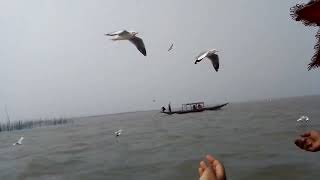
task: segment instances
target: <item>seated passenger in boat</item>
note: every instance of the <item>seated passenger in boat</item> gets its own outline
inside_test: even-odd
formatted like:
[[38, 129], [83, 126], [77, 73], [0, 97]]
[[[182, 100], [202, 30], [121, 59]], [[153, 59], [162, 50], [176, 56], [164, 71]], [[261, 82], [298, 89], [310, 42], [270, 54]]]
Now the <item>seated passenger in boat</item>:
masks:
[[196, 110], [196, 105], [193, 105], [193, 110]]

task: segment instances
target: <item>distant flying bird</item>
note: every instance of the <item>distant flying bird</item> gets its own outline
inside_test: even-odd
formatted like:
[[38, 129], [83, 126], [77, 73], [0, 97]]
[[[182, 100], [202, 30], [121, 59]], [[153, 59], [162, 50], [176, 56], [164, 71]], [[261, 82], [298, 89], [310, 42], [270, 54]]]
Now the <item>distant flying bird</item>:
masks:
[[169, 51], [171, 51], [173, 48], [173, 44], [171, 44], [168, 50]]
[[114, 41], [124, 40], [128, 40], [135, 45], [138, 50], [145, 56], [147, 55], [144, 43], [142, 39], [136, 36], [139, 33], [135, 31], [131, 31], [121, 30], [119, 31], [114, 32], [110, 33], [104, 35], [109, 36], [117, 36], [117, 37], [110, 39]]
[[212, 50], [205, 51], [200, 53], [196, 58], [195, 64], [196, 64], [201, 61], [205, 58], [206, 58], [210, 59], [215, 70], [216, 71], [218, 71], [219, 67], [219, 57], [216, 53], [219, 51], [215, 49], [210, 49]]
[[18, 145], [22, 145], [22, 141], [24, 138], [25, 137], [21, 137], [17, 142], [13, 144], [13, 146]]
[[297, 121], [297, 122], [302, 121], [309, 121], [309, 118], [306, 116], [301, 116]]
[[121, 135], [122, 133], [122, 129], [121, 129], [117, 131], [116, 130], [115, 134], [117, 137]]

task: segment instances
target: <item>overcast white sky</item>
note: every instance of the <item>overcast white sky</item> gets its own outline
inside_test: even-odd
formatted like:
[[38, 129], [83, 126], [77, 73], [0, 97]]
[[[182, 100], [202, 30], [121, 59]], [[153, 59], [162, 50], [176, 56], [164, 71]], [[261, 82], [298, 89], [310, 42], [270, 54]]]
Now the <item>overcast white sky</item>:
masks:
[[[130, 0], [126, 1], [112, 0], [32, 0], [25, 1], [10, 0], [1, 0], [0, 13], [0, 120], [5, 120], [4, 108], [6, 104], [13, 120], [46, 117], [79, 116], [139, 110], [158, 109], [170, 101], [176, 107], [183, 103], [193, 101], [204, 101], [209, 104], [289, 96], [320, 94], [320, 68], [307, 72], [307, 66], [314, 52], [316, 28], [307, 27], [291, 19], [289, 9], [296, 4], [309, 1], [285, 0], [239, 0], [235, 1], [219, 0]], [[102, 34], [120, 29], [136, 30], [144, 40], [148, 54], [145, 58], [130, 42], [112, 42]], [[194, 58], [201, 50], [215, 48], [220, 49], [220, 72], [215, 72], [210, 62], [206, 60], [194, 66]], [[175, 46], [171, 52], [166, 51], [172, 42]]]

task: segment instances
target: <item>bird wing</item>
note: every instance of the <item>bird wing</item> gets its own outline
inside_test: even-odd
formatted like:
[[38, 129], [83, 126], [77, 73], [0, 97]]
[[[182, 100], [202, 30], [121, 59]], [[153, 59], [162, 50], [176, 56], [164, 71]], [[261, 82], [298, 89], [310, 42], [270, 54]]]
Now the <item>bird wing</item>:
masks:
[[104, 35], [109, 36], [114, 36], [118, 35], [121, 36], [127, 34], [129, 34], [129, 32], [125, 30], [121, 30], [113, 32], [112, 32]]
[[204, 51], [200, 53], [196, 58], [196, 60], [200, 61], [208, 55], [208, 51]]
[[219, 67], [219, 56], [216, 54], [212, 54], [208, 56], [207, 56], [211, 61], [213, 66], [216, 71], [218, 71]]
[[21, 137], [18, 141], [17, 143], [20, 144], [22, 144], [22, 139], [23, 141], [24, 137]]
[[129, 39], [130, 42], [134, 44], [141, 53], [145, 56], [147, 55], [144, 43], [142, 39], [138, 37], [134, 36], [133, 38]]
[[172, 50], [173, 46], [173, 45], [172, 43], [170, 47], [169, 47], [168, 51]]
[[122, 133], [122, 131], [124, 130], [120, 129], [119, 130], [115, 132], [115, 134]]

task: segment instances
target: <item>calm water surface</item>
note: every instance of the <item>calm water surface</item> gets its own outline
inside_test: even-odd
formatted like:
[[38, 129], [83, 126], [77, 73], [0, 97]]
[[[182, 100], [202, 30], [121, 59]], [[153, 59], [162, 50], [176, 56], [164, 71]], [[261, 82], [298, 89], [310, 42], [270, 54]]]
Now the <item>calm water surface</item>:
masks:
[[[164, 115], [154, 111], [108, 115], [75, 119], [73, 124], [57, 127], [39, 128], [0, 134], [0, 179], [9, 180], [15, 179], [32, 180], [88, 179], [93, 180], [122, 180], [126, 179], [135, 180], [151, 179], [164, 180], [171, 179], [175, 180], [198, 179], [197, 169], [199, 161], [208, 153], [213, 154], [225, 164], [229, 179], [242, 180], [272, 179], [313, 180], [320, 178], [320, 153], [310, 153], [299, 150], [293, 142], [297, 135], [307, 130], [314, 129], [320, 130], [320, 96], [275, 100], [268, 102], [232, 103], [220, 111], [211, 111], [181, 115]], [[299, 123], [295, 121], [302, 115], [307, 115], [312, 120], [308, 123]], [[12, 145], [21, 136], [25, 136], [24, 145], [12, 147]], [[114, 131], [121, 128], [125, 131], [122, 136], [115, 138]]]

